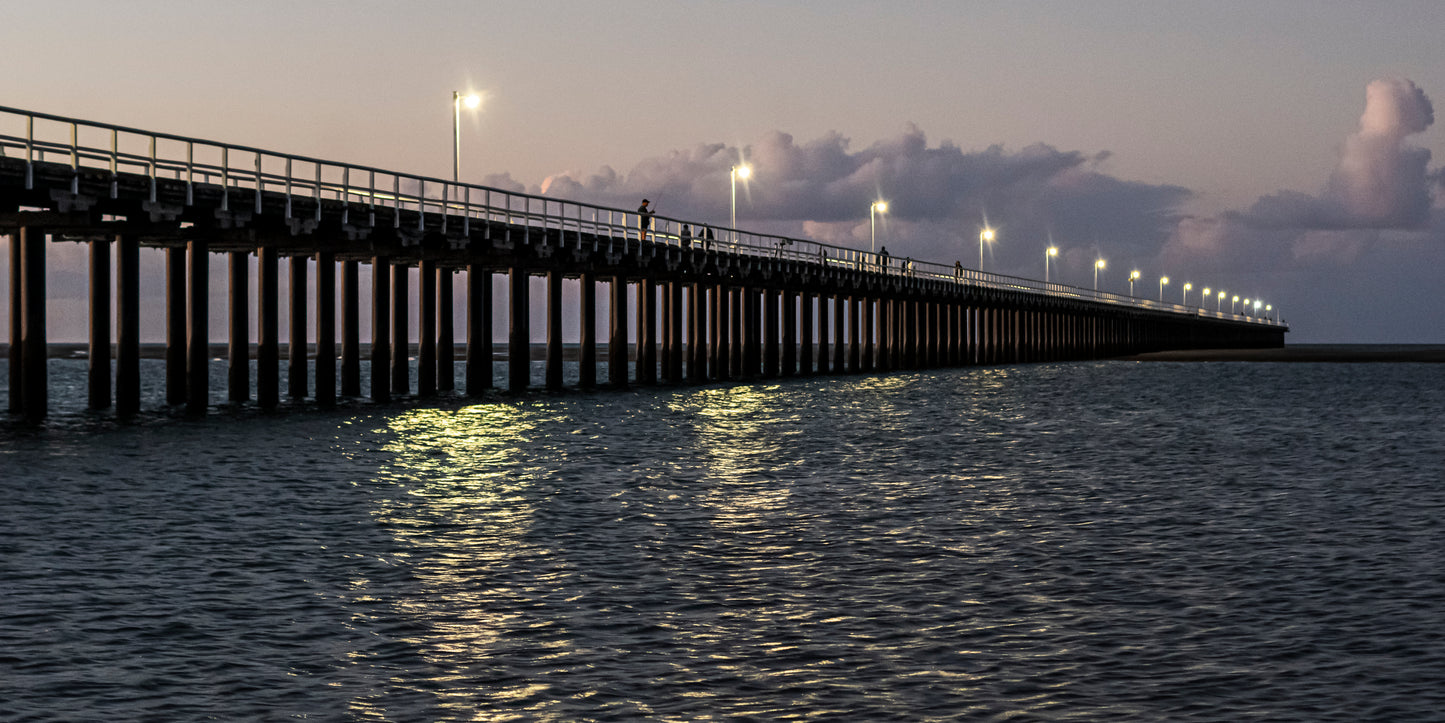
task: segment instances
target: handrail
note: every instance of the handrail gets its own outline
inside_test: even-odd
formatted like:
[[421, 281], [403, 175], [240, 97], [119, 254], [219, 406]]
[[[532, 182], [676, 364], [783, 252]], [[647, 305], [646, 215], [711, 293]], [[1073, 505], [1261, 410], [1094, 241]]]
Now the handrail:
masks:
[[[117, 192], [116, 179], [129, 169], [149, 177], [151, 200], [156, 200], [157, 180], [169, 178], [186, 182], [186, 203], [191, 205], [196, 182], [252, 192], [251, 213], [260, 214], [263, 193], [273, 191], [285, 194], [285, 218], [293, 218], [293, 197], [317, 199], [314, 219], [320, 220], [320, 201], [329, 198], [348, 204], [343, 213], [348, 220], [352, 203], [365, 204], [368, 224], [375, 227], [377, 207], [394, 209], [392, 223], [400, 229], [401, 211], [416, 212], [418, 229], [424, 229], [428, 214], [439, 214], [443, 232], [450, 232], [458, 215], [461, 234], [470, 234], [472, 222], [481, 222], [489, 240], [493, 222], [502, 222], [509, 238], [516, 226], [560, 231], [564, 240], [573, 233], [579, 245], [584, 233], [623, 251], [640, 248], [644, 237], [669, 248], [709, 248], [757, 258], [819, 263], [829, 268], [866, 271], [890, 276], [1114, 304], [1172, 313], [1282, 326], [1278, 321], [1175, 304], [902, 257], [895, 257], [808, 239], [765, 234], [656, 215], [650, 217], [651, 229], [643, 233], [638, 212], [594, 204], [317, 158], [0, 106], [0, 120], [24, 118], [24, 136], [0, 132], [0, 157], [10, 148], [24, 152], [27, 189], [33, 185], [33, 166], [51, 154], [64, 158], [72, 173], [71, 193], [77, 193], [81, 167], [111, 174], [111, 195]], [[61, 124], [68, 133], [59, 140], [36, 136], [36, 121]], [[103, 132], [108, 143], [96, 147], [81, 142], [82, 130]], [[144, 152], [123, 149], [122, 142], [129, 135], [144, 143]], [[169, 145], [184, 145], [183, 154], [171, 155]], [[222, 210], [230, 210], [230, 192], [222, 196]]]

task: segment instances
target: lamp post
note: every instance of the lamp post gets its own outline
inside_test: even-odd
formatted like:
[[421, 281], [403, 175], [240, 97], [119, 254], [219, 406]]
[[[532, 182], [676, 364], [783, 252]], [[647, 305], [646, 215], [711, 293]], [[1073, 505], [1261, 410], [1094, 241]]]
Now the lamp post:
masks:
[[985, 242], [990, 242], [994, 241], [996, 234], [992, 228], [986, 227], [980, 232], [979, 259], [979, 270], [983, 272], [983, 254]]
[[1159, 283], [1159, 296], [1161, 305], [1164, 301], [1163, 290], [1164, 286], [1169, 283], [1169, 278], [1166, 276], [1161, 276]]
[[1218, 292], [1216, 309], [1217, 313], [1222, 312], [1222, 301], [1226, 296], [1226, 291], [1222, 290]]
[[1236, 312], [1236, 306], [1240, 299], [1239, 295], [1232, 295], [1231, 313], [1233, 316]]
[[1210, 287], [1206, 287], [1202, 290], [1201, 299], [1201, 306], [1212, 296], [1212, 291]]
[[745, 180], [750, 177], [751, 171], [750, 167], [745, 164], [731, 166], [730, 175], [731, 197], [730, 229], [737, 229], [736, 212], [736, 187], [737, 181], [740, 177]]
[[1258, 317], [1258, 312], [1261, 306], [1261, 300], [1255, 299], [1253, 306], [1254, 312], [1254, 316]]
[[1051, 257], [1057, 257], [1059, 252], [1058, 248], [1053, 246], [1047, 247], [1045, 258], [1045, 282], [1049, 283], [1049, 263]]
[[1181, 306], [1187, 306], [1187, 296], [1188, 292], [1192, 289], [1192, 283], [1187, 282], [1183, 285], [1182, 289]]
[[1130, 296], [1133, 297], [1134, 295], [1134, 282], [1141, 277], [1141, 272], [1137, 270], [1133, 270], [1129, 276], [1130, 290]]
[[472, 93], [463, 94], [459, 91], [453, 91], [453, 98], [454, 113], [453, 118], [454, 162], [453, 182], [459, 182], [460, 150], [460, 110], [464, 104], [469, 110], [479, 107], [482, 99], [478, 94]]
[[1251, 300], [1246, 297], [1243, 301], [1241, 312], [1247, 317], [1250, 315], [1250, 308]]
[[873, 202], [870, 206], [870, 252], [876, 253], [876, 213], [888, 213], [888, 202], [880, 200]]
[[[1268, 318], [1272, 309], [1272, 305], [1265, 305], [1266, 314], [1266, 318]], [[1277, 312], [1274, 318], [1275, 323], [1278, 323]]]
[[1106, 262], [1103, 258], [1098, 258], [1094, 266], [1094, 290], [1098, 291], [1098, 274], [1099, 270], [1106, 268]]

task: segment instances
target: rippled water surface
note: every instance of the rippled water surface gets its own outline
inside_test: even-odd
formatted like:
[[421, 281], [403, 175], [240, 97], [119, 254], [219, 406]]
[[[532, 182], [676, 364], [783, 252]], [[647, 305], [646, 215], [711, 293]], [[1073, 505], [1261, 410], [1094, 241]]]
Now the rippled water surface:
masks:
[[0, 719], [607, 720], [1440, 720], [1445, 703], [1445, 382], [1440, 365], [1155, 364], [1105, 362], [493, 400], [477, 406], [359, 408], [272, 416], [215, 414], [201, 423], [154, 417], [129, 426], [63, 413], [39, 431], [0, 426]]

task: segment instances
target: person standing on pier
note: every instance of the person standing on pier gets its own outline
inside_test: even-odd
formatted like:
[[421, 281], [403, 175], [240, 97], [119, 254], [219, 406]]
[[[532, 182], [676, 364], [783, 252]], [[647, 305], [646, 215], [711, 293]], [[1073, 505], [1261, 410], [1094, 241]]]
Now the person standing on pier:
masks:
[[890, 255], [885, 245], [881, 247], [879, 255], [882, 268], [886, 274], [889, 264], [889, 259]]
[[655, 212], [649, 208], [650, 201], [644, 198], [637, 211], [639, 215], [640, 241], [645, 241], [653, 219]]

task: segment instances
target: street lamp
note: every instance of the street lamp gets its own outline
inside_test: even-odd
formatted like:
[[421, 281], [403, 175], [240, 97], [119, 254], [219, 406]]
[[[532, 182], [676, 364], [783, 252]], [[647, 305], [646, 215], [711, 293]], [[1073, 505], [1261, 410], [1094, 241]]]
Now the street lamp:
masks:
[[1222, 290], [1218, 292], [1216, 309], [1217, 313], [1222, 312], [1222, 301], [1226, 296], [1226, 291]]
[[1094, 267], [1094, 290], [1097, 291], [1098, 287], [1098, 274], [1099, 270], [1106, 268], [1106, 261], [1101, 258], [1096, 260]]
[[1051, 257], [1057, 257], [1059, 252], [1058, 247], [1051, 246], [1046, 249], [1045, 264], [1045, 282], [1049, 283], [1049, 262]]
[[1231, 313], [1232, 315], [1236, 313], [1236, 306], [1240, 299], [1239, 295], [1232, 295]]
[[1261, 301], [1257, 299], [1254, 302], [1253, 307], [1255, 312], [1254, 316], [1258, 317], [1258, 311], [1261, 306]]
[[1169, 278], [1166, 276], [1161, 276], [1159, 283], [1159, 291], [1160, 303], [1162, 304], [1164, 300], [1163, 293], [1163, 287], [1169, 283]]
[[1129, 276], [1130, 290], [1130, 296], [1133, 297], [1134, 295], [1134, 284], [1135, 280], [1141, 278], [1141, 272], [1137, 270], [1133, 270]]
[[1202, 290], [1201, 299], [1201, 306], [1208, 301], [1206, 300], [1211, 297], [1212, 291], [1210, 287], [1206, 287]]
[[1187, 296], [1188, 292], [1192, 289], [1192, 283], [1187, 282], [1182, 286], [1182, 291], [1181, 306], [1187, 306]]
[[983, 272], [983, 252], [985, 242], [992, 242], [995, 238], [995, 232], [992, 228], [985, 227], [980, 233], [979, 270]]
[[731, 166], [730, 175], [731, 197], [731, 204], [730, 227], [735, 230], [737, 228], [736, 213], [736, 185], [737, 179], [741, 178], [745, 180], [750, 177], [751, 171], [750, 167], [745, 164]]
[[870, 206], [870, 251], [876, 253], [876, 226], [875, 213], [888, 213], [888, 202], [880, 200], [873, 202]]
[[469, 109], [475, 109], [480, 106], [482, 99], [480, 95], [473, 93], [463, 94], [459, 91], [454, 91], [453, 98], [454, 114], [453, 118], [454, 162], [454, 182], [459, 182], [460, 150], [460, 111], [463, 104]]

